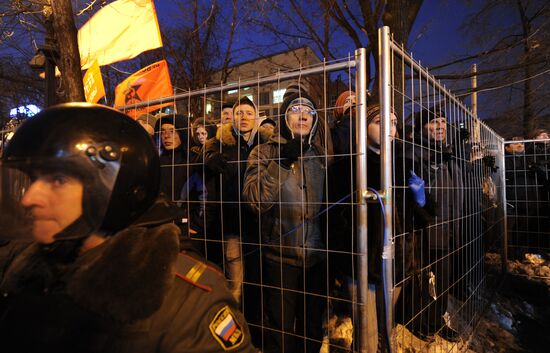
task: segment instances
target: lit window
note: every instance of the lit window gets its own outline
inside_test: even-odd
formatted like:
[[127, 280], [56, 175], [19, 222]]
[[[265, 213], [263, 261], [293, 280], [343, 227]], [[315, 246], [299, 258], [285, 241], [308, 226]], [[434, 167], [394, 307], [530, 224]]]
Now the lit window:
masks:
[[286, 92], [286, 88], [282, 89], [274, 90], [273, 93], [273, 104], [282, 103], [284, 94]]
[[31, 105], [21, 106], [17, 108], [14, 108], [10, 110], [10, 117], [24, 116], [31, 117], [40, 112], [40, 108], [39, 108], [35, 105], [29, 104]]

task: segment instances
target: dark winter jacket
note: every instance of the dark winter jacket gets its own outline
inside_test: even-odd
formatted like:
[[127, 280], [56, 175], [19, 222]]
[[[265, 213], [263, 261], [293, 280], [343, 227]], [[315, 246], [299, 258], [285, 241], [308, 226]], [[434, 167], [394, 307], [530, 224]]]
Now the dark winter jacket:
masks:
[[131, 226], [82, 254], [68, 251], [70, 241], [49, 246], [34, 244], [21, 248], [14, 242], [0, 248], [1, 279], [0, 318], [0, 337], [3, 352], [133, 352], [222, 352], [228, 349], [238, 352], [256, 352], [250, 342], [249, 332], [244, 319], [227, 288], [222, 274], [215, 268], [187, 253], [178, 253], [179, 228], [171, 224], [152, 225], [150, 219], [139, 225]]
[[196, 232], [195, 236], [204, 234], [205, 223], [207, 222], [205, 209], [208, 198], [208, 191], [206, 187], [204, 159], [203, 157], [204, 151], [201, 146], [195, 145], [190, 148], [189, 159], [189, 177], [181, 190], [180, 199], [181, 201], [179, 205], [184, 209], [190, 229]]
[[525, 216], [527, 207], [527, 189], [533, 187], [526, 181], [533, 180], [532, 172], [527, 169], [527, 164], [528, 165], [525, 153], [510, 153], [506, 151], [505, 156], [506, 197], [509, 215]]
[[[188, 177], [188, 118], [180, 115], [165, 115], [157, 120], [155, 126], [155, 142], [159, 145], [160, 155], [161, 172], [160, 191], [173, 201], [178, 201], [181, 193], [182, 188]], [[176, 132], [179, 136], [181, 143], [177, 148], [171, 150], [163, 149], [160, 135], [162, 124], [171, 124], [175, 126]]]
[[188, 177], [187, 153], [184, 147], [180, 146], [173, 150], [163, 150], [160, 155], [161, 175], [160, 191], [166, 195], [171, 200], [175, 202], [179, 201], [181, 191]]
[[420, 172], [416, 174], [425, 181], [427, 194], [432, 197], [437, 205], [435, 223], [427, 229], [429, 249], [449, 249], [453, 242], [457, 242], [460, 237], [461, 232], [460, 227], [460, 220], [463, 215], [464, 197], [464, 190], [462, 170], [455, 156], [445, 154], [445, 148], [442, 144], [430, 142], [425, 138], [420, 139], [422, 142], [422, 147], [414, 148], [415, 160], [421, 167]]
[[[403, 149], [403, 145], [396, 141], [393, 147], [393, 173], [392, 188], [393, 192], [394, 238], [395, 269], [394, 280], [397, 284], [407, 276], [421, 269], [418, 262], [420, 242], [418, 232], [434, 221], [436, 210], [436, 205], [432, 198], [427, 194], [425, 207], [420, 207], [415, 201], [407, 185], [411, 170], [418, 174], [420, 166], [414, 162], [412, 153]], [[382, 280], [382, 257], [384, 233], [384, 220], [379, 203], [368, 203], [368, 238], [369, 260], [369, 281], [376, 283]], [[376, 190], [381, 190], [381, 170], [380, 155], [369, 149], [367, 153], [367, 186]]]
[[[208, 191], [208, 203], [206, 209], [209, 229], [205, 230], [205, 234], [209, 235], [222, 234], [232, 236], [242, 235], [247, 239], [254, 237], [250, 233], [255, 231], [254, 221], [255, 217], [250, 212], [242, 201], [241, 194], [244, 182], [244, 176], [249, 155], [252, 150], [258, 143], [259, 135], [254, 132], [247, 143], [236, 131], [232, 124], [225, 124], [219, 127], [215, 137], [207, 141], [204, 146], [205, 169], [206, 187]], [[220, 153], [226, 162], [222, 172], [214, 171], [209, 168], [209, 162]], [[219, 229], [223, 224], [223, 230]]]

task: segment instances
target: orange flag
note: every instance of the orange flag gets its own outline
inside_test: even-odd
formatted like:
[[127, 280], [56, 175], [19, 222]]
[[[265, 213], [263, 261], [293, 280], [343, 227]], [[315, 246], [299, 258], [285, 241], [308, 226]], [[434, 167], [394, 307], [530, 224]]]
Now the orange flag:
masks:
[[[121, 83], [115, 89], [115, 107], [128, 106], [139, 103], [163, 97], [168, 97], [173, 95], [173, 90], [170, 78], [166, 60], [161, 60], [146, 67], [133, 74]], [[135, 118], [141, 114], [159, 109], [165, 106], [173, 105], [173, 102], [160, 104], [133, 109], [127, 107], [125, 113]]]
[[87, 102], [96, 103], [105, 95], [105, 91], [101, 73], [97, 60], [94, 61], [85, 74], [83, 79], [85, 96]]

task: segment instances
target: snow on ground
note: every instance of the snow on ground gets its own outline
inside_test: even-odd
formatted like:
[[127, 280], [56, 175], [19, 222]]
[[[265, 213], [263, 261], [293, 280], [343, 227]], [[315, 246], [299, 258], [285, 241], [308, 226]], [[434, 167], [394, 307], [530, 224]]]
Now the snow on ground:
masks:
[[[509, 273], [495, 291], [485, 293], [481, 299], [484, 303], [489, 303], [476, 326], [472, 328], [468, 319], [460, 317], [461, 308], [469, 303], [461, 302], [450, 297], [449, 310], [453, 319], [451, 326], [461, 332], [474, 332], [466, 341], [448, 342], [436, 335], [432, 341], [424, 341], [415, 336], [402, 325], [398, 325], [394, 331], [395, 353], [505, 353], [550, 352], [550, 254], [530, 254], [524, 254], [524, 259], [508, 261]], [[335, 352], [349, 352], [352, 341], [353, 327], [350, 317], [339, 318], [334, 316], [328, 324], [329, 336], [323, 346], [322, 353]], [[491, 253], [486, 255], [488, 283], [499, 283], [500, 255]], [[337, 349], [327, 347], [329, 343], [343, 348]]]
[[[508, 260], [508, 274], [496, 292], [488, 299], [490, 304], [479, 323], [469, 345], [471, 350], [478, 353], [503, 353], [550, 352], [550, 291], [549, 254], [525, 254], [522, 260]], [[488, 266], [500, 266], [500, 256], [496, 254], [488, 254], [486, 257]]]

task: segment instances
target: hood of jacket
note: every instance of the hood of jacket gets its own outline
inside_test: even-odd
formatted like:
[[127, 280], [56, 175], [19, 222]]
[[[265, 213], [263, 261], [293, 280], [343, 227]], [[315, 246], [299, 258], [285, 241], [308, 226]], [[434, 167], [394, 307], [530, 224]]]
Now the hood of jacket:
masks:
[[[233, 113], [235, 116], [235, 109], [240, 105], [248, 105], [253, 107], [255, 114], [254, 121], [254, 125], [248, 140], [245, 140], [249, 147], [253, 145], [258, 131], [260, 121], [258, 109], [254, 102], [249, 99], [249, 98], [245, 96], [237, 100], [233, 106]], [[218, 131], [226, 125], [230, 126], [235, 136], [242, 136], [244, 141], [244, 136], [235, 125], [235, 119], [232, 124], [223, 124], [219, 129], [218, 127]], [[236, 144], [236, 139], [233, 143]], [[222, 140], [219, 137], [218, 140]], [[218, 138], [218, 133], [216, 135]]]
[[[327, 165], [332, 164], [334, 151], [333, 150], [332, 136], [328, 130], [328, 126], [324, 118], [317, 112], [315, 115], [313, 125], [310, 133], [306, 138], [306, 142], [313, 147], [317, 151], [318, 155], [327, 155]], [[312, 98], [304, 92], [299, 93], [297, 92], [286, 97], [280, 109], [283, 115], [283, 119], [280, 119], [275, 132], [270, 139], [270, 142], [275, 143], [285, 143], [295, 137], [288, 126], [287, 115], [289, 108], [293, 105], [305, 103], [307, 106], [311, 101], [311, 107], [316, 110], [316, 107]]]
[[[223, 145], [231, 147], [236, 147], [238, 144], [238, 138], [245, 138], [238, 131], [232, 123], [227, 123], [222, 125], [217, 129], [215, 138]], [[254, 145], [255, 138], [257, 138], [257, 127], [255, 127], [251, 133], [247, 142], [248, 148]]]

